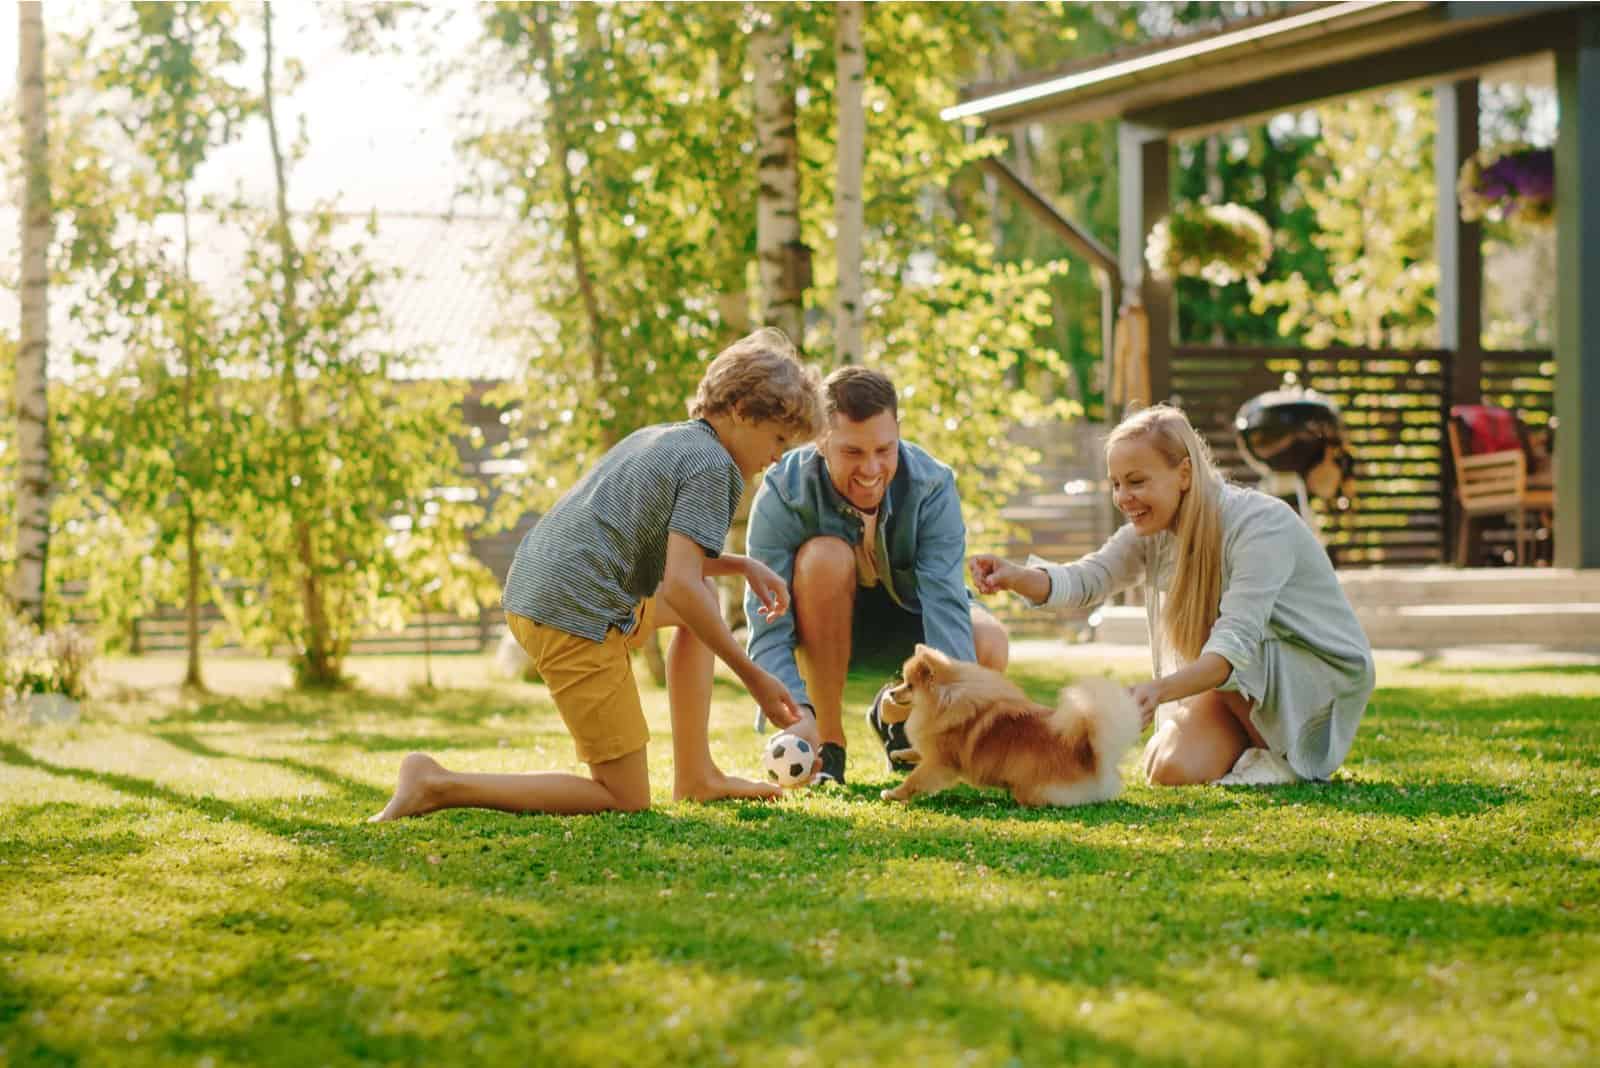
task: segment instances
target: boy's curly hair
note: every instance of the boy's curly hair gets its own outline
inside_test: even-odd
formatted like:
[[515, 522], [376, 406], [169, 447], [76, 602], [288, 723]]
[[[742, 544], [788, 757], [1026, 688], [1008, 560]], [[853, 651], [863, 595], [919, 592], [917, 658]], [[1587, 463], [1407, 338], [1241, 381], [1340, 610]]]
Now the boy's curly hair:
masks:
[[711, 361], [689, 405], [690, 418], [705, 418], [726, 413], [736, 414], [754, 422], [777, 422], [808, 440], [817, 436], [822, 428], [820, 381], [817, 371], [801, 362], [796, 348], [781, 330], [766, 326], [729, 345]]

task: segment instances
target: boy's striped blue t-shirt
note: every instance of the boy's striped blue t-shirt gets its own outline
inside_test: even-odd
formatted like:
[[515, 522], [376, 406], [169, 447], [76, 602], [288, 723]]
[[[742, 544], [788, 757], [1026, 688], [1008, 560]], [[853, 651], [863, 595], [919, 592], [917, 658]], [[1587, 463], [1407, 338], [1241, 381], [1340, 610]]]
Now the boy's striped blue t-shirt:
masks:
[[641, 428], [618, 443], [547, 512], [521, 541], [511, 566], [503, 595], [504, 609], [581, 637], [602, 642], [610, 628], [631, 632], [638, 601], [653, 594], [664, 574], [669, 532], [676, 532], [693, 540], [712, 558], [720, 554], [743, 491], [742, 473], [708, 422], [697, 420]]

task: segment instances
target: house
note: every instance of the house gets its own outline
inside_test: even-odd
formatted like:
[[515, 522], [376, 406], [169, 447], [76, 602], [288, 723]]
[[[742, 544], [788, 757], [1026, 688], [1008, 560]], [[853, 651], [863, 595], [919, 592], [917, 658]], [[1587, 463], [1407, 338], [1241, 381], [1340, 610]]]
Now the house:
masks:
[[[1123, 286], [1135, 287], [1150, 320], [1149, 371], [1155, 398], [1179, 397], [1207, 433], [1223, 462], [1238, 458], [1228, 421], [1242, 399], [1276, 384], [1285, 369], [1340, 400], [1369, 475], [1362, 488], [1364, 507], [1333, 532], [1345, 563], [1423, 563], [1443, 559], [1453, 517], [1445, 425], [1450, 405], [1513, 393], [1516, 405], [1555, 422], [1555, 564], [1566, 569], [1600, 569], [1600, 453], [1579, 447], [1591, 431], [1600, 432], [1600, 274], [1600, 65], [1600, 5], [1569, 3], [1356, 2], [1294, 4], [1285, 12], [1091, 59], [1062, 70], [969, 89], [944, 117], [999, 130], [1033, 121], [1117, 120], [1119, 133], [1120, 233], [1114, 261], [1106, 264], [1109, 308], [1118, 304]], [[1436, 147], [1440, 336], [1437, 352], [1306, 351], [1175, 345], [1173, 287], [1141, 269], [1146, 237], [1170, 204], [1169, 157], [1174, 140], [1348, 95], [1419, 83], [1433, 86], [1439, 122]], [[1485, 69], [1533, 55], [1552, 55], [1558, 92], [1556, 329], [1553, 352], [1490, 353], [1481, 346], [1482, 271], [1479, 226], [1459, 221], [1455, 179], [1460, 165], [1478, 149], [1478, 78]], [[1063, 235], [1094, 262], [1093, 250]]]

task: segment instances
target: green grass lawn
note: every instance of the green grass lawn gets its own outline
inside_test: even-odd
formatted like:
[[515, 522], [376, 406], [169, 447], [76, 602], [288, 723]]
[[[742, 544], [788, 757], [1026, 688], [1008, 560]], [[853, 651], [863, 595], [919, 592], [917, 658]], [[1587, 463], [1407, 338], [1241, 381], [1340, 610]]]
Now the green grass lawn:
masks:
[[[1600, 1041], [1600, 669], [1440, 670], [1388, 668], [1349, 763], [1331, 783], [1270, 790], [1130, 787], [1117, 803], [1063, 811], [1021, 811], [1002, 795], [962, 789], [904, 809], [877, 800], [889, 779], [854, 716], [850, 786], [767, 804], [671, 805], [664, 694], [648, 689], [657, 808], [645, 814], [561, 819], [456, 811], [379, 827], [361, 821], [385, 801], [400, 756], [420, 747], [463, 769], [574, 767], [571, 745], [541, 688], [529, 686], [301, 698], [263, 689], [193, 704], [121, 691], [72, 728], [0, 728], [0, 1064], [686, 1064], [1531, 1065], [1595, 1064]], [[714, 740], [725, 767], [754, 773], [759, 749], [740, 690], [719, 681]], [[1066, 677], [1046, 662], [1025, 662], [1013, 674], [1046, 699]], [[856, 708], [873, 685], [851, 683]]]

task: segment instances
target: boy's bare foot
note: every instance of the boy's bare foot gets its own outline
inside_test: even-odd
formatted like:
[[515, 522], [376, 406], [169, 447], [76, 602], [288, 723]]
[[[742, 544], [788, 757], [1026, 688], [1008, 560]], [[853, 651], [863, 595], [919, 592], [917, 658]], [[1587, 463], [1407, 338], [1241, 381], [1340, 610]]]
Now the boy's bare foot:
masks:
[[701, 802], [729, 799], [771, 799], [780, 796], [782, 792], [776, 785], [744, 779], [714, 771], [708, 777], [688, 782], [682, 780], [675, 782], [674, 800], [680, 801], [687, 800]]
[[411, 753], [404, 758], [400, 766], [397, 786], [391, 799], [382, 811], [368, 818], [368, 822], [386, 822], [433, 811], [436, 807], [431, 796], [433, 785], [446, 774], [445, 769], [431, 757], [420, 753]]

